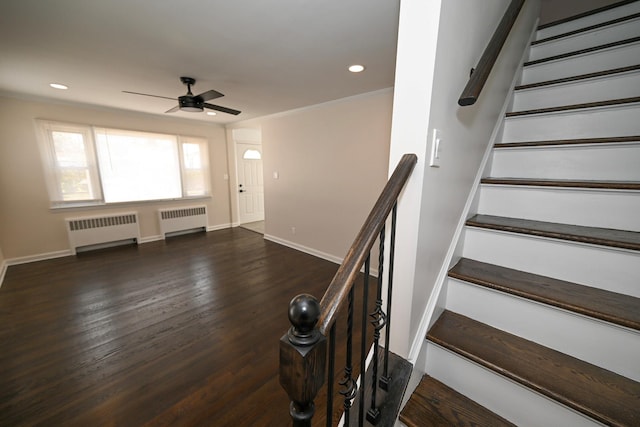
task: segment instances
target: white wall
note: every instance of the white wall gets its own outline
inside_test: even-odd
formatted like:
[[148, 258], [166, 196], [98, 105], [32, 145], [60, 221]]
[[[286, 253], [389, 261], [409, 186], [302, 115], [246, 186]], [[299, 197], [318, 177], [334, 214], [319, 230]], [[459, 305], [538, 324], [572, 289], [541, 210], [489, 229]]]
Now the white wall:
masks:
[[441, 1], [402, 0], [400, 10], [393, 111], [389, 169], [389, 175], [404, 153], [415, 153], [418, 158], [415, 168], [402, 194], [398, 204], [394, 274], [394, 284], [390, 349], [404, 358], [408, 357], [410, 342], [411, 308], [412, 292], [416, 276], [417, 251], [422, 187], [427, 149], [427, 119], [430, 113], [436, 54], [437, 40]]
[[[207, 203], [210, 226], [230, 226], [229, 186], [223, 175], [228, 173], [224, 128], [214, 124], [116, 110], [4, 97], [0, 97], [0, 239], [5, 258], [10, 259], [35, 257], [67, 251], [69, 247], [64, 221], [64, 217], [96, 215], [110, 212], [138, 210], [139, 214], [142, 239], [158, 238], [160, 233], [157, 215], [157, 208]], [[209, 140], [212, 197], [200, 200], [134, 203], [105, 208], [105, 207], [50, 210], [48, 196], [36, 136], [35, 118], [137, 130], [163, 132], [205, 137]]]
[[[394, 279], [395, 289], [392, 312], [401, 314], [399, 318], [393, 315], [391, 350], [408, 358], [412, 343], [423, 341], [421, 326], [425, 321], [425, 308], [430, 300], [433, 309], [438, 276], [447, 264], [446, 258], [476, 176], [526, 44], [538, 14], [539, 2], [527, 1], [517, 22], [477, 103], [471, 107], [458, 107], [457, 100], [469, 77], [469, 70], [474, 67], [508, 5], [509, 0], [489, 0], [478, 2], [463, 0], [432, 1], [402, 0], [401, 7], [391, 148], [392, 162], [404, 152], [415, 152], [421, 159], [399, 206], [398, 249], [396, 253], [396, 270], [400, 271]], [[443, 142], [440, 168], [427, 167], [431, 131], [435, 128], [442, 130]]]
[[[261, 129], [263, 150], [266, 234], [269, 238], [333, 260], [342, 260], [387, 180], [392, 103], [392, 91], [387, 89], [249, 121], [234, 124], [232, 128], [248, 128]], [[278, 173], [279, 179], [273, 177], [274, 172]]]

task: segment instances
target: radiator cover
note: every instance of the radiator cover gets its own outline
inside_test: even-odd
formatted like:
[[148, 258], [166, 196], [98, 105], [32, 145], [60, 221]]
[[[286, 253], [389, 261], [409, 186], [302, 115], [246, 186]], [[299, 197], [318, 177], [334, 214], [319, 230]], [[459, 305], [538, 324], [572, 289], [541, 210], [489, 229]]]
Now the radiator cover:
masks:
[[158, 214], [161, 233], [164, 239], [168, 233], [197, 229], [203, 229], [206, 231], [208, 225], [206, 205], [195, 206], [171, 209], [162, 209], [158, 210]]
[[126, 212], [121, 213], [88, 217], [65, 218], [69, 242], [73, 254], [76, 254], [78, 248], [86, 246], [96, 245], [127, 240], [132, 240], [137, 243], [140, 237], [139, 222], [137, 212]]

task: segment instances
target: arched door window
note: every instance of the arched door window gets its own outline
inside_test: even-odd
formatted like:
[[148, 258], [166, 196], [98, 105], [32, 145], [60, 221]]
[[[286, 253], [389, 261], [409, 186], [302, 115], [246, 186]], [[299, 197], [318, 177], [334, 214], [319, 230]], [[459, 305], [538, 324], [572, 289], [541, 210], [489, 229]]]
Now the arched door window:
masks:
[[252, 160], [261, 160], [261, 155], [260, 151], [253, 149], [248, 149], [244, 152], [243, 157], [243, 159]]

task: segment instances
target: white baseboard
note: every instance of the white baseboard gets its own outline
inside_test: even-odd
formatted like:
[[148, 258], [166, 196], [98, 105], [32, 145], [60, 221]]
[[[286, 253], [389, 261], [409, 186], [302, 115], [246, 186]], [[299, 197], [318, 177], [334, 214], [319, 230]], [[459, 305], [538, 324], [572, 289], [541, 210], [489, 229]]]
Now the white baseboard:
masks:
[[73, 255], [72, 251], [68, 249], [64, 250], [39, 254], [21, 257], [5, 259], [0, 266], [0, 286], [2, 285], [7, 269], [11, 266], [40, 261], [69, 256]]
[[[344, 258], [342, 258], [311, 248], [271, 235], [264, 234], [265, 239], [297, 250], [337, 264], [342, 264]], [[370, 276], [378, 278], [378, 269], [370, 268]], [[361, 272], [364, 272], [364, 266], [361, 270]]]
[[[164, 240], [164, 236], [160, 235], [151, 235], [153, 236], [142, 237], [138, 239], [138, 243], [141, 244]], [[224, 224], [220, 224], [212, 226], [206, 226], [206, 232], [210, 232], [230, 228], [231, 226], [230, 222]]]
[[[73, 252], [70, 249], [58, 251], [22, 257], [7, 259], [0, 264], [0, 286], [1, 286], [8, 266], [40, 261], [68, 256], [72, 256]], [[265, 235], [264, 238], [274, 242], [329, 261], [340, 265], [344, 259], [339, 257], [289, 241], [270, 235]], [[152, 235], [154, 236], [141, 237], [138, 241], [139, 245], [164, 239], [161, 235]], [[215, 231], [230, 228], [234, 226], [231, 222], [207, 227], [207, 232]], [[372, 276], [377, 277], [377, 270], [373, 270], [369, 271]]]
[[330, 261], [337, 264], [341, 264], [344, 259], [312, 248], [311, 248], [271, 235], [265, 234], [264, 237], [267, 240], [289, 247], [308, 254]]
[[[0, 265], [0, 286], [1, 286], [8, 267], [14, 265], [22, 264], [41, 261], [74, 255], [73, 251], [69, 249], [57, 251], [21, 257], [5, 259]], [[138, 244], [143, 244], [163, 240], [162, 235], [153, 235], [151, 236], [142, 237], [138, 239]], [[230, 228], [232, 224], [226, 223], [207, 227], [207, 232]]]
[[47, 260], [57, 258], [73, 255], [71, 249], [67, 249], [63, 250], [45, 253], [27, 256], [14, 258], [10, 258], [5, 261], [8, 266], [17, 265], [34, 262]]
[[6, 260], [3, 260], [0, 264], [0, 286], [1, 288], [8, 266]]
[[215, 231], [225, 229], [230, 228], [234, 226], [232, 223], [223, 223], [225, 224], [221, 224], [210, 226], [207, 227], [207, 232]]
[[163, 240], [163, 236], [161, 235], [152, 235], [154, 236], [140, 237], [138, 240], [138, 244], [141, 244], [148, 243], [156, 241]]

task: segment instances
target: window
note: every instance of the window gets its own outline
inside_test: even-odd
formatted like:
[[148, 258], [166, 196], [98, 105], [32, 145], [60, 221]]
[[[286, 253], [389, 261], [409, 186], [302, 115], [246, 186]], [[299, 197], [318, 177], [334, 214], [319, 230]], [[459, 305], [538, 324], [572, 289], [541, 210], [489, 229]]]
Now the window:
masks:
[[201, 196], [205, 195], [209, 193], [209, 186], [208, 188], [209, 176], [208, 157], [206, 153], [206, 144], [204, 144], [202, 139], [184, 137], [180, 137], [180, 141], [183, 176], [183, 194], [188, 197]]
[[204, 196], [209, 195], [209, 180], [207, 143], [205, 139], [172, 135], [45, 122], [40, 122], [43, 133], [43, 150], [51, 199], [53, 204], [59, 206], [69, 205], [125, 202], [170, 199]]
[[243, 157], [243, 159], [254, 160], [259, 160], [261, 159], [261, 155], [260, 151], [253, 149], [248, 149], [244, 152]]
[[76, 202], [80, 201], [93, 202], [101, 200], [101, 195], [98, 176], [95, 166], [95, 158], [90, 129], [85, 127], [46, 122], [41, 122], [41, 128], [45, 135], [43, 147], [43, 159], [45, 163], [46, 178], [50, 196], [52, 203]]

